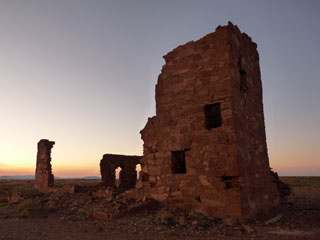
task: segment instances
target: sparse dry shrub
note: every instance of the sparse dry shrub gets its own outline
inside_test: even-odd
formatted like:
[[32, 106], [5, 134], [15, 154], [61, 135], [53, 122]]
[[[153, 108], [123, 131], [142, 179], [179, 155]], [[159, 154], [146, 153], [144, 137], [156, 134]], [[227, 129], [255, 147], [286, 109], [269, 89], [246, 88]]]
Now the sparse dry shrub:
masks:
[[[218, 219], [209, 218], [203, 214], [201, 213], [194, 212], [190, 214], [189, 213], [189, 217], [193, 220], [191, 221], [195, 221], [198, 223], [196, 224], [198, 227], [202, 227], [204, 229], [208, 229], [210, 225], [212, 222], [213, 221], [217, 221]], [[219, 221], [221, 221], [220, 218]]]
[[118, 225], [124, 225], [125, 223], [126, 222], [122, 219], [119, 219], [117, 222]]
[[102, 224], [100, 223], [96, 223], [95, 226], [95, 230], [96, 232], [100, 232], [104, 230], [104, 228]]
[[68, 194], [68, 193], [61, 191], [55, 191], [57, 192], [52, 192], [50, 196], [51, 198], [55, 198], [59, 199], [67, 196]]
[[87, 218], [91, 215], [90, 214], [87, 210], [81, 209], [78, 210], [78, 215], [82, 218]]
[[86, 203], [85, 199], [80, 198], [78, 199], [74, 202], [78, 205], [84, 205]]
[[16, 186], [11, 189], [11, 192], [16, 193], [30, 197], [34, 197], [39, 195], [40, 194], [39, 190], [35, 188], [33, 184], [24, 184], [26, 185]]
[[174, 215], [170, 212], [171, 211], [165, 209], [161, 209], [157, 214], [156, 217], [163, 223], [170, 225], [175, 225], [177, 222], [176, 223]]
[[1, 196], [0, 194], [0, 207], [3, 206], [7, 205], [8, 201], [7, 200], [7, 195], [6, 194], [2, 194]]
[[46, 204], [46, 208], [50, 211], [56, 210], [57, 208], [56, 204], [54, 200], [50, 199]]
[[175, 235], [175, 231], [171, 229], [169, 229], [168, 231], [167, 229], [167, 234], [173, 236], [171, 235]]
[[29, 198], [30, 199], [27, 199], [22, 202], [16, 207], [16, 211], [20, 217], [26, 217], [30, 216], [30, 214], [40, 211], [43, 208], [38, 200]]

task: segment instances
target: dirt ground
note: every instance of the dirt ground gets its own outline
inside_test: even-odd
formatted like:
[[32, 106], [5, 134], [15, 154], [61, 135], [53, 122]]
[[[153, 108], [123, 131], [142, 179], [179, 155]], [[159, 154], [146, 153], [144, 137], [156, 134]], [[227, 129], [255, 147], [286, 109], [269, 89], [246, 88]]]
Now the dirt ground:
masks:
[[[93, 218], [84, 209], [79, 212], [79, 206], [93, 205], [98, 208], [105, 205], [110, 207], [121, 209], [122, 205], [114, 203], [105, 203], [85, 194], [61, 195], [57, 194], [45, 195], [39, 195], [32, 187], [34, 181], [0, 180], [0, 239], [25, 239], [29, 240], [44, 239], [60, 240], [81, 239], [146, 239], [205, 239], [316, 239], [320, 239], [320, 177], [282, 177], [281, 180], [289, 184], [294, 190], [295, 199], [293, 203], [285, 205], [271, 213], [269, 217], [251, 220], [244, 225], [239, 223], [229, 224], [217, 219], [210, 219], [194, 214], [183, 215], [179, 212], [170, 212], [161, 208], [152, 202], [141, 206], [109, 220]], [[85, 180], [72, 182], [66, 181], [56, 181], [57, 184], [74, 183], [87, 186], [96, 186], [99, 181]], [[20, 198], [20, 191], [29, 194], [29, 200]], [[266, 225], [268, 219], [275, 217], [274, 222]], [[37, 204], [32, 200], [30, 195], [37, 199]], [[28, 200], [30, 204], [26, 207]], [[9, 194], [11, 198], [7, 199]]]

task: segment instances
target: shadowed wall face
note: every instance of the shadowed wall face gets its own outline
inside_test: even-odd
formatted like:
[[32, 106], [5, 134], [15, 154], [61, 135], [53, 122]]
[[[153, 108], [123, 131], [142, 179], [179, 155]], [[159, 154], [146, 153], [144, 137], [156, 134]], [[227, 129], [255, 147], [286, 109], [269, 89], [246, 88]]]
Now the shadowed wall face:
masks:
[[146, 196], [183, 208], [195, 210], [217, 217], [233, 217], [241, 219], [247, 219], [259, 213], [267, 211], [278, 204], [278, 193], [275, 185], [272, 181], [270, 171], [266, 145], [262, 99], [262, 90], [258, 55], [255, 43], [235, 26], [229, 23], [229, 25], [217, 28], [216, 32], [209, 34], [197, 41], [192, 41], [176, 48], [164, 56], [166, 63], [163, 67], [156, 86], [156, 116], [149, 119], [141, 134], [144, 144], [144, 155], [142, 159], [142, 172], [144, 177], [139, 183]]
[[35, 183], [35, 187], [39, 189], [40, 191], [44, 192], [48, 191], [49, 188], [53, 186], [54, 182], [54, 177], [52, 173], [51, 160], [51, 150], [55, 142], [44, 139], [43, 139], [38, 142], [37, 164], [36, 165]]
[[129, 189], [134, 188], [137, 180], [137, 174], [136, 167], [139, 162], [141, 158], [140, 156], [127, 156], [123, 155], [105, 154], [100, 162], [100, 169], [103, 185], [109, 187], [116, 188], [115, 180], [116, 178], [115, 171], [119, 166], [121, 169], [119, 178], [120, 182], [119, 188], [124, 189]]

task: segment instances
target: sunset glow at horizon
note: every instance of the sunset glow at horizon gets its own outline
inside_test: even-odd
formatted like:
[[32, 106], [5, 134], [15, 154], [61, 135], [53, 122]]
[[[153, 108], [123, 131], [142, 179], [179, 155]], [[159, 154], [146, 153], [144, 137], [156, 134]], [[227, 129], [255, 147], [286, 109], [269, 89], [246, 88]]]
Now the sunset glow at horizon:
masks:
[[213, 32], [218, 25], [225, 25], [230, 21], [251, 37], [258, 46], [263, 87], [263, 96], [267, 141], [270, 165], [281, 176], [320, 176], [320, 113], [319, 109], [320, 97], [319, 61], [320, 51], [320, 30], [318, 26], [320, 19], [320, 2], [276, 1], [257, 2], [253, 1], [185, 1], [151, 1], [143, 0], [136, 2], [126, 0], [112, 1], [61, 1], [43, 1], [37, 0], [25, 1], [0, 1], [0, 171], [0, 175], [35, 175], [37, 144], [40, 139], [48, 139], [55, 142], [52, 152], [52, 171], [55, 176], [66, 177], [100, 176], [99, 163], [104, 154], [143, 155], [143, 144], [139, 133], [149, 118], [155, 115], [155, 86], [165, 60], [161, 57], [180, 45], [192, 40], [197, 40], [207, 34]]

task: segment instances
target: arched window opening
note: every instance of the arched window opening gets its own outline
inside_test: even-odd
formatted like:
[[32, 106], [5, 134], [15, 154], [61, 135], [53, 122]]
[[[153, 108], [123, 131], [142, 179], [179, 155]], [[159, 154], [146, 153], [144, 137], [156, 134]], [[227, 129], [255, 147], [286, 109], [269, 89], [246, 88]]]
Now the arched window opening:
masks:
[[115, 186], [118, 187], [120, 186], [120, 181], [121, 181], [120, 177], [120, 173], [122, 169], [120, 168], [122, 167], [119, 167], [115, 169]]
[[140, 179], [141, 168], [141, 164], [137, 164], [136, 166], [137, 178], [138, 179]]

